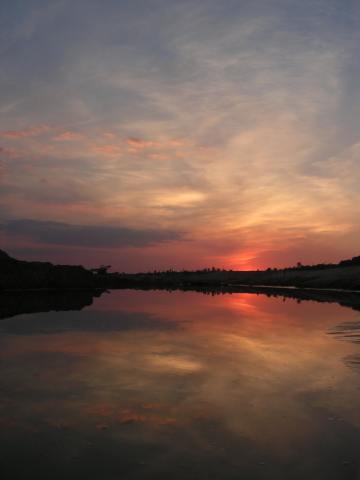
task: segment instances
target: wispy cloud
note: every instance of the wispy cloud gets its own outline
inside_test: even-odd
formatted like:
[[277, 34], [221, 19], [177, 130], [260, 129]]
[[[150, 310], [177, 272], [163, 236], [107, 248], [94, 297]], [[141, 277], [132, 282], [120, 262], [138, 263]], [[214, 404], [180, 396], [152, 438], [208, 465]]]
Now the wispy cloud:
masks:
[[60, 133], [54, 137], [53, 138], [54, 141], [65, 142], [70, 141], [74, 141], [81, 140], [83, 137], [83, 135], [77, 132], [70, 131], [66, 131], [61, 133]]
[[141, 150], [147, 148], [159, 147], [160, 146], [159, 142], [151, 141], [138, 138], [134, 137], [129, 137], [126, 141], [127, 145], [136, 150]]
[[92, 145], [88, 148], [92, 154], [98, 154], [108, 156], [114, 156], [114, 155], [118, 157], [123, 151], [124, 149], [122, 145], [116, 144], [104, 144], [98, 145], [100, 144], [96, 145]]
[[32, 137], [40, 135], [49, 131], [50, 127], [47, 125], [37, 125], [30, 127], [20, 130], [10, 130], [0, 131], [0, 137], [11, 139], [17, 139], [21, 138]]

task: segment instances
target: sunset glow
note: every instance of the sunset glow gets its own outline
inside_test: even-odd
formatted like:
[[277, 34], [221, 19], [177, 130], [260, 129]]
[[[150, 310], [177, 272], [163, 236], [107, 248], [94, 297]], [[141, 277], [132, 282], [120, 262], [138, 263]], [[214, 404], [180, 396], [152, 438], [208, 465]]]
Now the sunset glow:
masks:
[[359, 36], [360, 4], [350, 1], [345, 9], [339, 0], [290, 2], [253, 0], [221, 2], [213, 0], [187, 1], [55, 1], [2, 2], [0, 129], [0, 246], [16, 257], [93, 266], [105, 263], [120, 271], [214, 267], [245, 270], [308, 263], [333, 262], [359, 254], [360, 215], [359, 60]]

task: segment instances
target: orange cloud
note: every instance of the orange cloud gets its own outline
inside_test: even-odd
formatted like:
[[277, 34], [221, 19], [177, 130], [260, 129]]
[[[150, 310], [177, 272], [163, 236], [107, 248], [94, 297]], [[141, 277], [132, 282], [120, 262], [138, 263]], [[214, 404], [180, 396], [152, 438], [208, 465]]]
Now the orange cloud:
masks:
[[48, 131], [51, 128], [47, 125], [43, 124], [35, 126], [26, 129], [20, 130], [9, 130], [0, 132], [0, 137], [12, 139], [15, 139], [35, 136], [40, 135]]
[[154, 160], [168, 160], [169, 158], [169, 156], [165, 154], [153, 153], [149, 155], [150, 158]]
[[185, 145], [185, 142], [181, 140], [177, 139], [172, 139], [167, 142], [167, 143], [169, 146], [176, 147], [180, 147]]
[[54, 141], [74, 141], [79, 140], [83, 138], [83, 135], [77, 132], [67, 131], [64, 132], [58, 135], [53, 138]]

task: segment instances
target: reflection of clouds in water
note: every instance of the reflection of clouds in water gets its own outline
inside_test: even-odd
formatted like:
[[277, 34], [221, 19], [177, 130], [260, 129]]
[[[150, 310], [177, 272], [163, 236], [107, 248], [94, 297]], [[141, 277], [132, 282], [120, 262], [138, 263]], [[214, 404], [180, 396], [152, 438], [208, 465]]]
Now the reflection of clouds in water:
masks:
[[349, 367], [360, 372], [360, 354], [353, 354], [355, 355], [350, 355], [344, 358], [344, 363]]
[[203, 368], [202, 364], [198, 361], [186, 356], [180, 354], [176, 355], [166, 354], [156, 354], [154, 355], [149, 355], [145, 357], [145, 362], [149, 362], [149, 363], [153, 369], [164, 371], [175, 371], [183, 373], [190, 373], [202, 370]]
[[78, 332], [102, 332], [136, 330], [152, 330], [173, 329], [177, 327], [177, 324], [168, 322], [151, 314], [147, 315], [143, 313], [121, 311], [115, 312], [99, 312], [95, 310], [87, 310], [85, 311], [51, 312], [23, 315], [13, 318], [1, 320], [0, 325], [0, 333], [7, 334], [25, 335], [48, 334], [55, 334], [69, 331]]
[[[291, 325], [293, 330], [298, 329], [304, 333], [304, 321], [307, 322], [306, 329], [311, 336], [316, 331], [324, 331], [324, 325], [330, 325], [336, 322], [345, 310], [339, 305], [309, 302], [302, 302], [300, 306], [294, 299], [289, 299], [284, 303], [281, 297], [269, 297], [262, 294], [237, 293], [220, 295], [214, 297], [188, 291], [184, 292], [178, 291], [170, 293], [163, 291], [112, 291], [110, 295], [99, 297], [94, 302], [94, 308], [99, 311], [106, 312], [126, 312], [138, 313], [157, 318], [169, 323], [177, 323], [178, 327], [183, 327], [192, 331], [201, 331], [216, 330], [220, 333], [225, 331], [246, 332], [251, 336], [258, 335], [262, 331], [265, 336], [272, 334], [276, 331], [276, 335], [286, 332]], [[347, 310], [348, 315], [352, 312]]]
[[107, 427], [117, 425], [126, 425], [147, 423], [148, 424], [163, 426], [170, 425], [174, 425], [179, 422], [173, 416], [169, 416], [169, 405], [152, 404], [148, 404], [136, 406], [128, 406], [125, 408], [121, 408], [117, 405], [103, 404], [97, 404], [95, 403], [86, 405], [80, 409], [80, 413], [86, 417], [93, 418], [97, 421], [102, 420], [107, 422], [105, 423], [96, 423], [96, 428]]
[[[352, 373], [338, 360], [351, 352], [349, 344], [334, 341], [323, 332], [333, 323], [338, 311], [333, 305], [282, 303], [279, 299], [251, 296], [233, 296], [230, 303], [226, 297], [215, 299], [197, 295], [144, 293], [140, 292], [114, 292], [106, 298], [120, 300], [118, 310], [108, 308], [98, 312], [96, 304], [76, 318], [71, 314], [50, 314], [37, 323], [36, 316], [19, 317], [20, 326], [14, 321], [13, 330], [4, 322], [8, 332], [16, 335], [3, 335], [1, 375], [11, 365], [12, 376], [3, 376], [2, 383], [18, 404], [27, 397], [25, 417], [54, 419], [55, 423], [71, 425], [80, 432], [83, 425], [97, 435], [110, 435], [116, 446], [120, 437], [132, 440], [133, 436], [148, 435], [153, 440], [168, 430], [197, 434], [202, 445], [209, 445], [211, 437], [218, 438], [223, 431], [224, 444], [233, 443], [238, 449], [238, 442], [291, 456], [293, 445], [302, 450], [317, 436], [332, 438], [328, 418], [341, 407], [350, 424], [354, 417], [354, 398], [358, 398], [356, 388], [346, 375]], [[342, 319], [350, 321], [355, 313], [341, 308]], [[38, 369], [41, 374], [41, 381], [31, 376]], [[34, 408], [40, 405], [41, 409], [34, 415]], [[16, 394], [20, 384], [23, 391]], [[337, 391], [342, 391], [340, 401]]]
[[[344, 341], [350, 342], [356, 344], [360, 344], [360, 324], [359, 320], [354, 322], [345, 322], [331, 329], [329, 333], [339, 340]], [[360, 372], [360, 353], [346, 356], [343, 360], [345, 365], [353, 370]]]
[[341, 340], [349, 341], [353, 343], [360, 343], [360, 324], [359, 320], [354, 322], [346, 322], [338, 325], [330, 330], [329, 333], [333, 335], [337, 338]]

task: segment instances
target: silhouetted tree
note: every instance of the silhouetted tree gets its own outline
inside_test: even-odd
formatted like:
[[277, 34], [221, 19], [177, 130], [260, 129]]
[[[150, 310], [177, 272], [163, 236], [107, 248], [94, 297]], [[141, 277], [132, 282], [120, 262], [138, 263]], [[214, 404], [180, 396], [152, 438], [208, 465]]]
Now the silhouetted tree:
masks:
[[112, 268], [111, 267], [111, 265], [101, 265], [101, 266], [97, 268], [91, 269], [92, 272], [98, 275], [103, 275], [108, 273], [108, 269]]

